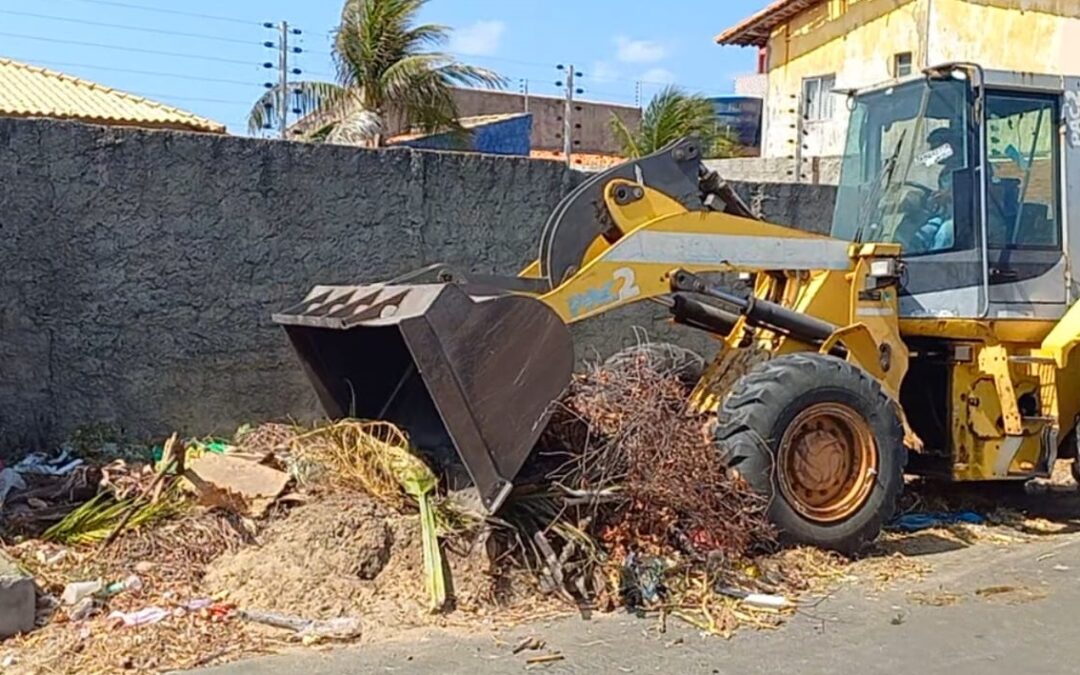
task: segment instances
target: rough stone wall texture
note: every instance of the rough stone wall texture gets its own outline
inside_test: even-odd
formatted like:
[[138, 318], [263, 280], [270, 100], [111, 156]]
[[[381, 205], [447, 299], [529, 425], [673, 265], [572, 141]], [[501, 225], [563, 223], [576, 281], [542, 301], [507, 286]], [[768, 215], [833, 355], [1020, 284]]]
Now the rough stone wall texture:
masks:
[[[393, 150], [384, 152], [215, 136], [102, 128], [61, 122], [0, 119], [0, 348], [0, 448], [55, 441], [84, 423], [111, 423], [137, 434], [229, 431], [242, 421], [318, 415], [316, 401], [280, 328], [270, 322], [270, 314], [297, 301], [316, 283], [359, 283], [384, 279], [436, 261], [476, 271], [513, 273], [534, 255], [540, 230], [553, 206], [581, 178], [558, 163], [465, 154]], [[711, 341], [697, 332], [660, 323], [664, 308], [644, 302], [574, 328], [579, 357], [604, 356], [633, 341], [632, 325], [647, 327], [650, 337], [704, 349]], [[749, 198], [760, 193], [764, 212], [790, 224], [804, 218], [816, 229], [815, 208], [787, 206], [788, 190], [805, 186], [739, 186]]]

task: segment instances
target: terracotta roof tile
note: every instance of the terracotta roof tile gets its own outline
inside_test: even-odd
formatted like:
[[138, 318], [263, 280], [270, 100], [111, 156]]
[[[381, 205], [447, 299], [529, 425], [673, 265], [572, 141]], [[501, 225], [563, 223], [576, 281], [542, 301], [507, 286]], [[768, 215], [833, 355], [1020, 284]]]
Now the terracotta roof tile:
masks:
[[72, 76], [0, 57], [0, 116], [61, 118], [103, 124], [110, 124], [225, 133], [224, 125], [179, 109]]
[[754, 46], [765, 46], [773, 30], [803, 12], [820, 4], [826, 0], [776, 0], [763, 9], [716, 36], [716, 42], [723, 45]]

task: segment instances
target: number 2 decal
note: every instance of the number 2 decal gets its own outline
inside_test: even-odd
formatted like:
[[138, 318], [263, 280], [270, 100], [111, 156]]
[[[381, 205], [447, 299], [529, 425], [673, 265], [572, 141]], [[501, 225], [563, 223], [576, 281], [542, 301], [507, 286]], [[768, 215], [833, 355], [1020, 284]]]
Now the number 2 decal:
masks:
[[623, 267], [616, 270], [613, 275], [615, 279], [621, 279], [623, 283], [618, 293], [618, 299], [621, 301], [631, 299], [640, 295], [641, 291], [639, 286], [635, 284], [635, 272], [630, 268]]

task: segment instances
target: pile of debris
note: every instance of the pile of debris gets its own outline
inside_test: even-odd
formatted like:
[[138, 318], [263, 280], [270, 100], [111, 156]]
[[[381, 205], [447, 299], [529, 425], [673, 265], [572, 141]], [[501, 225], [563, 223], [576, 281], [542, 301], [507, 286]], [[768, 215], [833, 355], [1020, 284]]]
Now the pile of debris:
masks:
[[392, 425], [345, 420], [311, 429], [273, 423], [239, 430], [233, 439], [170, 440], [117, 460], [99, 453], [83, 460], [70, 447], [54, 457], [34, 455], [3, 471], [8, 486], [0, 512], [0, 541], [12, 564], [0, 564], [0, 575], [20, 575], [21, 607], [3, 603], [0, 613], [22, 612], [8, 633], [23, 633], [2, 644], [0, 663], [17, 671], [82, 672], [127, 668], [162, 670], [208, 664], [272, 650], [284, 644], [380, 638], [407, 627], [471, 622], [499, 611], [500, 618], [550, 613], [552, 604], [536, 597], [535, 584], [526, 571], [493, 565], [475, 522], [451, 510], [435, 492], [436, 478]]
[[[842, 580], [847, 560], [810, 549], [777, 552], [762, 500], [720, 465], [712, 445], [709, 416], [689, 410], [685, 363], [671, 365], [648, 351], [578, 375], [558, 408], [525, 475], [532, 476], [494, 517], [472, 511], [466, 501], [439, 491], [439, 481], [397, 428], [387, 423], [344, 420], [309, 428], [273, 423], [241, 428], [232, 439], [170, 439], [156, 447], [99, 444], [92, 452], [73, 445], [54, 457], [33, 455], [0, 472], [0, 544], [30, 576], [30, 624], [15, 629], [24, 633], [0, 644], [0, 663], [20, 671], [83, 672], [129, 668], [156, 671], [218, 663], [301, 643], [382, 639], [409, 627], [506, 625], [559, 613], [625, 608], [641, 614], [680, 618], [710, 633], [728, 635], [742, 625], [773, 627], [798, 608], [798, 597]], [[883, 578], [910, 571], [896, 558]]]

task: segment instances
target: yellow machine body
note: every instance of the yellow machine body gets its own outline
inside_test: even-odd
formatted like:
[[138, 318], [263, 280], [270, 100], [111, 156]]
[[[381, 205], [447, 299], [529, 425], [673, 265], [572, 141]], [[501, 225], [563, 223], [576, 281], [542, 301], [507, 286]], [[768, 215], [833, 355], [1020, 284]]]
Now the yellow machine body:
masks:
[[[1080, 79], [988, 72], [973, 64], [952, 64], [854, 95], [850, 136], [830, 236], [763, 222], [720, 177], [703, 166], [699, 141], [686, 139], [586, 179], [559, 203], [541, 233], [538, 257], [513, 277], [459, 273], [438, 264], [380, 284], [316, 287], [299, 303], [273, 318], [285, 327], [329, 415], [371, 417], [399, 423], [422, 449], [461, 460], [489, 511], [502, 505], [571, 375], [574, 360], [570, 324], [648, 299], [668, 306], [675, 322], [711, 333], [720, 348], [691, 393], [691, 406], [717, 412], [717, 452], [770, 499], [770, 517], [796, 541], [853, 551], [893, 516], [906, 471], [961, 481], [1022, 480], [1049, 475], [1057, 457], [1076, 457], [1075, 424], [1080, 411], [1080, 305], [1070, 261], [1080, 255], [1080, 239], [1065, 230], [1080, 219], [1080, 204], [1067, 200], [1067, 182], [1080, 180], [1080, 134], [1059, 133], [1062, 112], [1075, 111]], [[730, 391], [721, 386], [735, 353], [764, 356]], [[753, 283], [747, 293], [730, 288], [733, 273]]]

